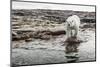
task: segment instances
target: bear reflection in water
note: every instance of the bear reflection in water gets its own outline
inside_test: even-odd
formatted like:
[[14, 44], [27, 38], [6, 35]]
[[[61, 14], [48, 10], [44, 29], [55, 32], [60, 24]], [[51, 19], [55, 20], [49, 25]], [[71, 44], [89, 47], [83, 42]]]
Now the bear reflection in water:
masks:
[[71, 37], [69, 38], [64, 42], [65, 48], [65, 56], [67, 59], [68, 63], [77, 62], [79, 57], [78, 54], [78, 48], [81, 42], [80, 40], [79, 40], [75, 37]]

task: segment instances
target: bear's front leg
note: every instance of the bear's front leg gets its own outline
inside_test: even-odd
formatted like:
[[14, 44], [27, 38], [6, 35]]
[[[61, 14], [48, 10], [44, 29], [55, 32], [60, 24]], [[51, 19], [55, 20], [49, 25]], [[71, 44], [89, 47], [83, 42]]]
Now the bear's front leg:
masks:
[[78, 30], [79, 30], [77, 26], [74, 30], [75, 30], [74, 38], [75, 37], [76, 38], [78, 34]]
[[71, 29], [67, 29], [66, 33], [67, 39], [71, 37], [72, 35], [71, 36], [71, 32], [72, 34]]

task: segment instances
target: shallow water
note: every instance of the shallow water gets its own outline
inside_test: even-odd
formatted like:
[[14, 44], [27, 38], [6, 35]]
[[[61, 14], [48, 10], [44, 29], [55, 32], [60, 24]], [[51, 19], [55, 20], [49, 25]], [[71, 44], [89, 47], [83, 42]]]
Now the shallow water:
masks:
[[65, 40], [65, 35], [61, 35], [56, 37], [49, 40], [46, 40], [34, 39], [30, 42], [21, 41], [19, 42], [15, 41], [12, 43], [13, 45], [18, 44], [20, 45], [16, 48], [13, 48], [12, 51], [12, 64], [15, 65], [28, 65], [43, 64], [58, 63], [71, 63], [76, 62], [91, 61], [95, 61], [95, 31], [93, 30], [88, 29], [84, 31], [79, 31], [82, 33], [80, 33], [78, 38], [80, 38], [78, 39], [83, 41], [84, 42], [71, 44], [70, 43], [66, 45], [63, 45]]

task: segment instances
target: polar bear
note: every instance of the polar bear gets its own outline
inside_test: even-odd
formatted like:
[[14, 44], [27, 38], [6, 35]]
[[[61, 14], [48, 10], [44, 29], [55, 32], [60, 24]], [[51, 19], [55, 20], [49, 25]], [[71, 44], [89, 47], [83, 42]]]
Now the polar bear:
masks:
[[75, 37], [76, 38], [78, 34], [80, 22], [80, 18], [76, 15], [71, 15], [73, 16], [69, 16], [66, 20], [66, 34], [67, 38], [71, 37]]

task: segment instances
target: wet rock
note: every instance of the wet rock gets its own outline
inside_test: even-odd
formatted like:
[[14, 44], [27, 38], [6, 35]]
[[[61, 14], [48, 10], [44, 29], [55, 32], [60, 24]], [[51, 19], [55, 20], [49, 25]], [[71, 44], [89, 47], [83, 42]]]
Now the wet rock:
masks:
[[[43, 30], [39, 31], [27, 30], [16, 30], [17, 32], [15, 33], [17, 34], [13, 33], [12, 37], [13, 35], [12, 40], [29, 40], [31, 38], [39, 39], [48, 40], [53, 36], [57, 36], [60, 35], [65, 34], [65, 31], [63, 30], [51, 31]], [[14, 36], [15, 34], [17, 36]]]
[[26, 39], [25, 42], [29, 42], [32, 41], [32, 38], [28, 38], [30, 39]]
[[43, 36], [39, 39], [48, 40], [52, 37], [49, 35], [45, 35]]
[[12, 31], [12, 36], [18, 36], [18, 34], [16, 32]]
[[59, 31], [54, 31], [49, 33], [54, 36], [55, 35], [67, 34], [66, 33], [64, 30], [57, 30]]

